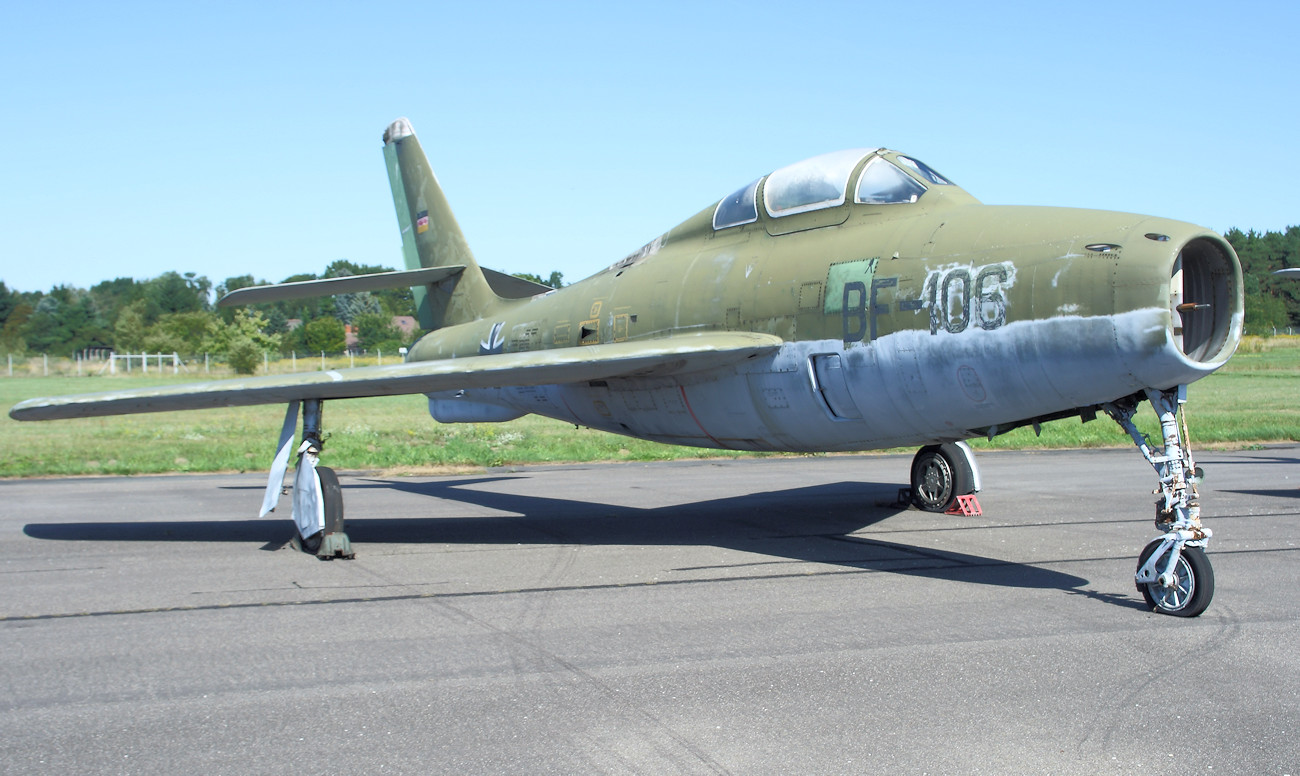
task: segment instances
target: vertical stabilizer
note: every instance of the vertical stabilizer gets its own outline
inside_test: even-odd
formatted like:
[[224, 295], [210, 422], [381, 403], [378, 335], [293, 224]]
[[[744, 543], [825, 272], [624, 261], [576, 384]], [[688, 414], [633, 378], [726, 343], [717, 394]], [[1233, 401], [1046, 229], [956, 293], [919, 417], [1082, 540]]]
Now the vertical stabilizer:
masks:
[[401, 234], [405, 264], [408, 269], [462, 266], [462, 271], [440, 282], [413, 289], [419, 321], [422, 327], [429, 330], [483, 318], [498, 300], [475, 260], [408, 120], [400, 117], [384, 131], [384, 154]]

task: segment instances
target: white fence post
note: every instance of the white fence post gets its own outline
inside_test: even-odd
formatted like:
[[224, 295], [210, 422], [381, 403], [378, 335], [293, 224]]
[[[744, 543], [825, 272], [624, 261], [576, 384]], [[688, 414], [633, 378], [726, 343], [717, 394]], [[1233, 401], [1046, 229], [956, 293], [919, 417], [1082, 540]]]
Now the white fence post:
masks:
[[43, 354], [43, 362], [44, 376], [48, 377], [48, 354]]

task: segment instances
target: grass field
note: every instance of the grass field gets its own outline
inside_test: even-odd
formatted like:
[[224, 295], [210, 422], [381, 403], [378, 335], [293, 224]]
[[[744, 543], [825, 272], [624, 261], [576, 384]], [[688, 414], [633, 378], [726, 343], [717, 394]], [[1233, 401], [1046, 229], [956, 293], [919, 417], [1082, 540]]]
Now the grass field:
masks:
[[[522, 463], [668, 459], [756, 455], [667, 446], [599, 432], [533, 416], [502, 424], [438, 424], [430, 418], [422, 395], [326, 402], [324, 424], [329, 436], [324, 461], [339, 469], [374, 469], [397, 473], [472, 469]], [[263, 470], [269, 465], [285, 408], [269, 406], [20, 424], [4, 415], [0, 420], [0, 477]], [[1300, 440], [1300, 336], [1247, 339], [1225, 369], [1189, 387], [1188, 421], [1193, 447], [1237, 447]], [[25, 398], [209, 379], [218, 374], [79, 376], [65, 363], [52, 365], [55, 376], [30, 376], [35, 368], [0, 378], [0, 406], [6, 409]], [[1074, 418], [1045, 425], [1037, 438], [1029, 428], [972, 443], [977, 449], [1012, 449], [1126, 446], [1132, 443], [1117, 425], [1103, 415], [1087, 425]], [[1155, 435], [1154, 414], [1144, 407], [1138, 424]], [[330, 360], [329, 368], [347, 367], [347, 358]], [[302, 361], [303, 369], [317, 367], [319, 362]]]

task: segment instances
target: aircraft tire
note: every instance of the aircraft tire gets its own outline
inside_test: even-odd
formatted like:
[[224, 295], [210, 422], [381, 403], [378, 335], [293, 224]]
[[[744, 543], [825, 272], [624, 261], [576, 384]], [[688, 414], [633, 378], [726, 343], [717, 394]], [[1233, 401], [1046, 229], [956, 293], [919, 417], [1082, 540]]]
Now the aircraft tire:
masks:
[[[1164, 588], [1155, 582], [1137, 584], [1138, 591], [1142, 594], [1149, 608], [1154, 612], [1180, 617], [1195, 617], [1204, 612], [1211, 602], [1214, 592], [1214, 575], [1209, 559], [1202, 548], [1184, 546], [1175, 569], [1176, 583], [1174, 587]], [[1139, 556], [1137, 569], [1141, 569], [1154, 551], [1160, 546], [1162, 539], [1158, 538], [1148, 543]]]
[[320, 481], [324, 511], [325, 533], [337, 533], [345, 531], [342, 493], [338, 478], [334, 470], [328, 467], [317, 466], [315, 470]]
[[318, 531], [311, 536], [301, 540], [300, 544], [303, 552], [314, 555], [319, 549], [323, 540], [323, 532]]
[[911, 487], [913, 504], [922, 511], [939, 512], [947, 511], [960, 495], [967, 495], [973, 492], [973, 474], [964, 455], [955, 444], [948, 443], [941, 445], [932, 445], [921, 448], [913, 459], [911, 470]]
[[316, 555], [321, 546], [326, 532], [335, 533], [344, 531], [342, 490], [336, 474], [330, 467], [316, 466], [315, 471], [321, 487], [325, 529], [301, 540], [301, 547], [305, 553]]

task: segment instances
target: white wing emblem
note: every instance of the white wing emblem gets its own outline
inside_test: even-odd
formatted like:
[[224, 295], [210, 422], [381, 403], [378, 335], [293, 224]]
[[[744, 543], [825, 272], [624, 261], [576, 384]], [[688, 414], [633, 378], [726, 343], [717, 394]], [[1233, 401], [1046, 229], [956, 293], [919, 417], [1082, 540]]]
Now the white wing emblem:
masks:
[[502, 331], [504, 325], [503, 321], [493, 324], [488, 340], [480, 340], [480, 347], [479, 351], [480, 355], [495, 354], [504, 352], [504, 338]]

